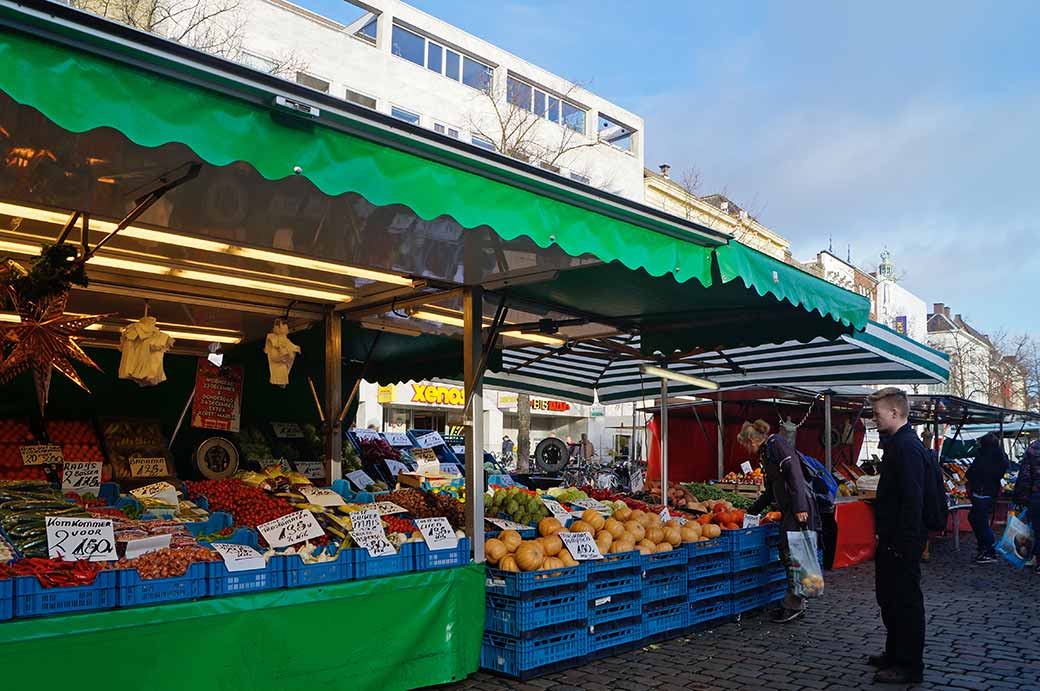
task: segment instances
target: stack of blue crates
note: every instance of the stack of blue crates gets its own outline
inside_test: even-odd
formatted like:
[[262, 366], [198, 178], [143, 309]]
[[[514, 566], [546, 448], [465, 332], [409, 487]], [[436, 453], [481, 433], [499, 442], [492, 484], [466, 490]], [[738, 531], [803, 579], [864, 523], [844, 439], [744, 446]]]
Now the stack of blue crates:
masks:
[[691, 631], [729, 616], [732, 612], [730, 600], [730, 545], [724, 537], [686, 544], [688, 555], [687, 570], [686, 619], [684, 627], [687, 631]]
[[686, 619], [687, 568], [688, 552], [684, 547], [683, 548], [641, 556], [643, 577], [642, 592], [643, 609], [642, 616], [642, 639], [650, 642], [674, 637], [685, 628]]
[[730, 546], [731, 602], [733, 615], [761, 608], [783, 597], [783, 583], [786, 575], [783, 567], [780, 563], [778, 547], [774, 544], [778, 539], [778, 530], [770, 525], [726, 532], [725, 537]]
[[642, 558], [638, 550], [606, 555], [603, 560], [585, 562], [584, 567], [587, 573], [588, 629], [588, 648], [590, 658], [597, 659], [620, 653], [632, 648], [642, 641], [643, 587]]

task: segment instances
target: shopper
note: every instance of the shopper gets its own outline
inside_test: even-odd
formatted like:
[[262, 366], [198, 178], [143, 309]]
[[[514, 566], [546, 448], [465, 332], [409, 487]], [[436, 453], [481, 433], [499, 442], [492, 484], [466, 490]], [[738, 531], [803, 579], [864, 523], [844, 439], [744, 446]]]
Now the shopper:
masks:
[[1027, 509], [1034, 535], [1033, 546], [1033, 555], [1036, 560], [1034, 567], [1034, 572], [1040, 575], [1040, 439], [1031, 443], [1021, 461], [1018, 477], [1013, 494], [1013, 502], [1022, 509]]
[[803, 616], [807, 605], [805, 598], [795, 594], [794, 585], [795, 571], [789, 567], [790, 562], [787, 541], [787, 531], [813, 530], [817, 533], [818, 545], [822, 528], [820, 515], [802, 468], [801, 458], [796, 450], [784, 436], [770, 433], [769, 424], [762, 420], [744, 423], [738, 437], [738, 442], [750, 452], [759, 454], [764, 476], [764, 491], [746, 512], [759, 515], [768, 505], [774, 505], [781, 511], [780, 536], [781, 559], [788, 567], [788, 588], [780, 608], [774, 615], [773, 620], [778, 623], [786, 623]]
[[926, 537], [923, 514], [925, 470], [929, 454], [908, 421], [909, 405], [905, 392], [896, 388], [884, 388], [870, 396], [875, 424], [880, 434], [883, 453], [880, 479], [874, 504], [876, 529], [878, 544], [875, 561], [876, 596], [887, 635], [884, 653], [868, 657], [868, 663], [879, 668], [874, 682], [906, 684], [921, 681], [923, 674], [923, 655], [925, 631], [925, 613], [920, 581], [920, 560]]
[[969, 522], [976, 538], [977, 548], [975, 563], [980, 564], [992, 563], [998, 560], [995, 548], [995, 536], [990, 524], [994, 509], [1001, 490], [1001, 480], [1009, 467], [1009, 460], [1001, 445], [1001, 438], [991, 431], [980, 439], [978, 452], [966, 474], [968, 490], [972, 505], [969, 515]]
[[583, 461], [588, 461], [592, 459], [595, 454], [595, 450], [593, 445], [586, 433], [582, 433], [578, 446], [579, 452], [579, 458]]
[[504, 435], [501, 448], [502, 460], [503, 463], [507, 463], [513, 461], [514, 443], [508, 435]]

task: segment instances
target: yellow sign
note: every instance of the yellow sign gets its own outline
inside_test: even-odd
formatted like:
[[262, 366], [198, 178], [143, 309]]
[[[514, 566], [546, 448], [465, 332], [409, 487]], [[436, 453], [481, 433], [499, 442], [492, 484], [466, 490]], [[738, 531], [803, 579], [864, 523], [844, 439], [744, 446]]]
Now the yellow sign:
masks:
[[465, 400], [463, 388], [437, 385], [419, 384], [413, 384], [413, 396], [410, 402], [463, 407]]
[[377, 392], [377, 402], [381, 404], [393, 402], [394, 390], [394, 385], [389, 385], [387, 386], [379, 386]]
[[517, 405], [518, 401], [518, 394], [499, 393], [498, 402], [499, 406], [513, 406]]

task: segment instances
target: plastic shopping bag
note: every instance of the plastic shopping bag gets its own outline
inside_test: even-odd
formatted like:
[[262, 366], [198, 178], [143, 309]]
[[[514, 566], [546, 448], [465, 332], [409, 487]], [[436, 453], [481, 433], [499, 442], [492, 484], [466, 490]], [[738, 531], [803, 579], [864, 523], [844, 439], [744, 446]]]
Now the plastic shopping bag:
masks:
[[1007, 561], [1017, 568], [1023, 568], [1032, 558], [1034, 542], [1036, 538], [1030, 524], [1026, 521], [1028, 512], [1024, 511], [1019, 517], [1009, 513], [1006, 528], [997, 549]]
[[817, 534], [813, 531], [786, 532], [788, 546], [790, 575], [794, 594], [801, 597], [810, 598], [822, 597], [824, 589], [824, 582], [822, 568], [818, 558], [817, 545]]

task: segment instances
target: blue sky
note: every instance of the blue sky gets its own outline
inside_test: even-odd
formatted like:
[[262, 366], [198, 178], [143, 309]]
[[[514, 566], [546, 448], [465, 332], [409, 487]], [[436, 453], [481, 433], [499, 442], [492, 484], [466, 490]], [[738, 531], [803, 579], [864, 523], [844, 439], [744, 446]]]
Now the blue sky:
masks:
[[[603, 0], [595, 4], [540, 1], [412, 0], [411, 4], [586, 87], [645, 117], [646, 166], [668, 162], [675, 172], [692, 166], [702, 171], [702, 193], [721, 191], [792, 241], [795, 257], [808, 259], [832, 240], [841, 257], [850, 243], [854, 262], [873, 270], [883, 247], [890, 248], [904, 284], [929, 303], [943, 301], [983, 330], [1040, 333], [1036, 296], [1040, 278], [1040, 54], [1040, 5], [1028, 2], [971, 3], [957, 2], [671, 2], [637, 3]], [[337, 0], [301, 0], [318, 11]]]

